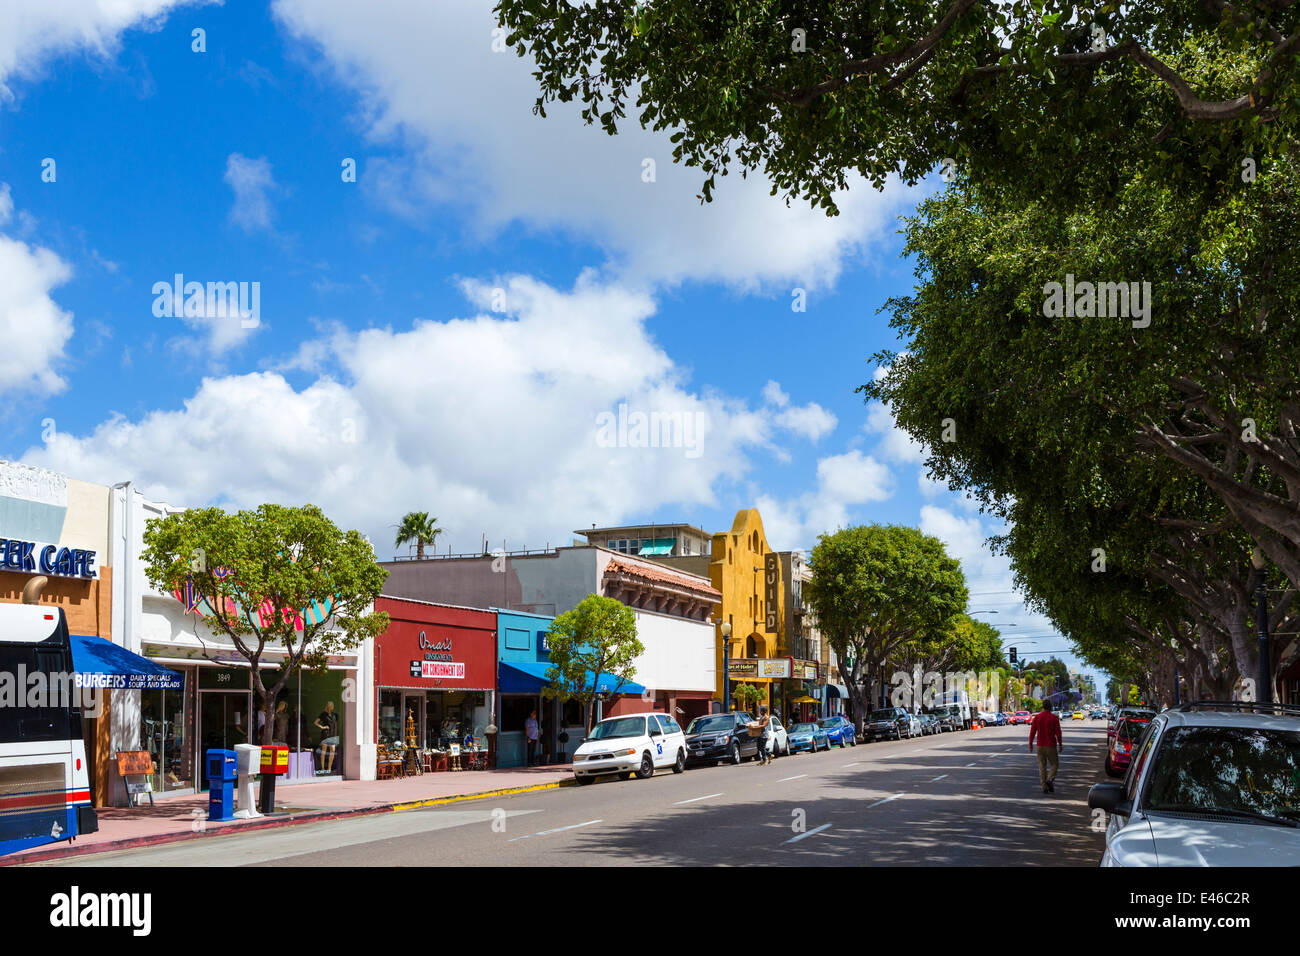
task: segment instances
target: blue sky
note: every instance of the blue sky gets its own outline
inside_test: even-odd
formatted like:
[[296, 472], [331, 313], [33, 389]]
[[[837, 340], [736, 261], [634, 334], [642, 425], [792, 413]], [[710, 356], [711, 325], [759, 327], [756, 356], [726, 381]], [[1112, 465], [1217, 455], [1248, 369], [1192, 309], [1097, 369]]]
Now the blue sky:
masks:
[[[490, 2], [303, 0], [223, 5], [126, 0], [106, 12], [90, 0], [53, 4], [13, 0], [0, 15], [0, 272], [0, 326], [17, 345], [0, 358], [0, 454], [100, 482], [136, 481], [147, 494], [179, 505], [314, 501], [388, 550], [394, 523], [409, 509], [437, 514], [452, 549], [567, 543], [575, 527], [646, 520], [685, 520], [714, 531], [728, 527], [737, 508], [759, 506], [774, 547], [811, 548], [818, 533], [851, 522], [913, 523], [945, 540], [969, 573], [974, 608], [1047, 650], [1066, 648], [1043, 621], [1018, 609], [1005, 562], [988, 554], [982, 540], [999, 529], [958, 496], [923, 479], [918, 449], [853, 391], [873, 374], [868, 356], [895, 343], [881, 304], [911, 287], [896, 220], [937, 184], [849, 189], [837, 219], [771, 198], [762, 179], [723, 179], [713, 205], [698, 205], [698, 172], [672, 167], [666, 138], [631, 127], [615, 139], [583, 126], [569, 109], [534, 118], [527, 62], [492, 50]], [[259, 283], [255, 329], [229, 316], [157, 317], [153, 287], [179, 273], [188, 281]], [[707, 426], [697, 448], [607, 447], [596, 438], [598, 415], [628, 410], [689, 416]], [[355, 159], [357, 182], [343, 182], [342, 163]], [[55, 182], [41, 180], [45, 159], [55, 160]], [[806, 311], [791, 310], [797, 289], [806, 293]]]

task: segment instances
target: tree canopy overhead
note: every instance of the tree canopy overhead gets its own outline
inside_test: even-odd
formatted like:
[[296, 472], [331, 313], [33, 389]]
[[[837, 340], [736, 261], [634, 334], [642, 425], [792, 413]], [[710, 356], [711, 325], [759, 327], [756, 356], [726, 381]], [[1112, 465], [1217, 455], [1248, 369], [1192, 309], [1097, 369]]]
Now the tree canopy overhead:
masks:
[[500, 0], [496, 9], [509, 43], [534, 61], [540, 90], [535, 109], [543, 116], [552, 103], [578, 102], [582, 118], [615, 134], [631, 110], [642, 127], [671, 131], [675, 160], [702, 169], [706, 201], [721, 174], [762, 170], [786, 199], [799, 195], [834, 213], [834, 196], [856, 172], [878, 187], [892, 173], [912, 183], [949, 157], [978, 170], [978, 178], [1005, 177], [1011, 167], [1040, 189], [1071, 156], [1102, 164], [1115, 151], [1147, 153], [1157, 163], [1195, 168], [1248, 156], [1269, 157], [1296, 127], [1296, 51], [1300, 43], [1300, 12], [1292, 0], [1239, 3], [1217, 0], [1165, 4], [1055, 0], [778, 0], [738, 3], [733, 0], [610, 0], [573, 6], [568, 0]]

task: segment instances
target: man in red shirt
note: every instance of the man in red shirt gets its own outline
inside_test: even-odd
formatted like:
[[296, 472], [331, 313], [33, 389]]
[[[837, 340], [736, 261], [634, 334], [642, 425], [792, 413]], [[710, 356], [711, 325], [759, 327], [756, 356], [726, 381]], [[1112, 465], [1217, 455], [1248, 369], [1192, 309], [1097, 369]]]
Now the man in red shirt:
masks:
[[1037, 755], [1043, 793], [1054, 792], [1054, 782], [1059, 766], [1059, 754], [1062, 742], [1062, 737], [1060, 721], [1052, 711], [1051, 702], [1045, 700], [1041, 711], [1030, 720], [1029, 750], [1034, 753], [1035, 741], [1038, 740]]

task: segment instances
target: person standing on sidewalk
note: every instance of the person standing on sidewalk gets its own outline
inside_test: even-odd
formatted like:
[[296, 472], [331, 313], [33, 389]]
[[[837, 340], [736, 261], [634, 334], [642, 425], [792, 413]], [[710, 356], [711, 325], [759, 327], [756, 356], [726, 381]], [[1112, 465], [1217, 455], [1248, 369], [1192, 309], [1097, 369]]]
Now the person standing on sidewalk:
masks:
[[765, 765], [771, 762], [772, 758], [770, 754], [771, 745], [774, 734], [774, 729], [771, 718], [766, 706], [760, 708], [759, 722], [761, 729], [758, 739], [758, 759], [760, 764]]
[[1029, 751], [1034, 752], [1036, 739], [1038, 743], [1037, 754], [1042, 788], [1044, 793], [1054, 792], [1054, 781], [1059, 768], [1059, 755], [1062, 744], [1062, 735], [1060, 722], [1057, 716], [1052, 713], [1051, 701], [1044, 701], [1042, 710], [1030, 720]]
[[537, 712], [534, 708], [525, 722], [525, 731], [527, 747], [527, 765], [533, 767], [540, 735], [540, 730], [537, 718]]

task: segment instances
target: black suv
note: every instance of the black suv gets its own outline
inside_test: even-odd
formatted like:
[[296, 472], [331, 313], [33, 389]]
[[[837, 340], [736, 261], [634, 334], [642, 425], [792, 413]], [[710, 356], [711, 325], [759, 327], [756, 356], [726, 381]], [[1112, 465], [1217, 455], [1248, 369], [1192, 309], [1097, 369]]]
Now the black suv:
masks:
[[753, 719], [747, 712], [732, 712], [705, 715], [694, 719], [686, 730], [687, 764], [727, 761], [738, 765], [745, 757], [756, 757], [758, 750], [758, 738], [748, 736], [747, 724]]
[[901, 739], [904, 734], [910, 734], [910, 715], [903, 707], [889, 707], [872, 711], [863, 728], [863, 736], [873, 742], [878, 739]]

